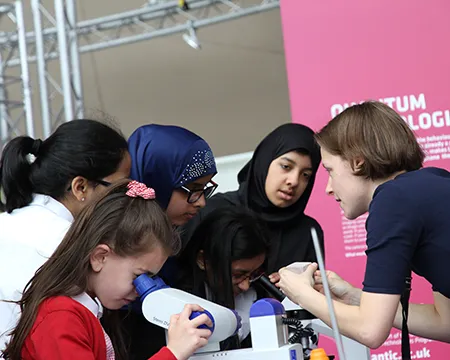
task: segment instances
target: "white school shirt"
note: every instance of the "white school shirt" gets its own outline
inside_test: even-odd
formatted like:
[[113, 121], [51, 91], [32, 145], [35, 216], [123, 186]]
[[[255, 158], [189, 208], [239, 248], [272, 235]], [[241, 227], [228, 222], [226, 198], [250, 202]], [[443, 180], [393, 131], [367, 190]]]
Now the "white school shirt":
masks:
[[[251, 286], [248, 290], [239, 294], [235, 298], [235, 310], [241, 318], [241, 326], [238, 332], [239, 341], [243, 341], [250, 333], [250, 309], [253, 304], [257, 299], [257, 293]], [[210, 300], [212, 297], [211, 291], [207, 284], [205, 284], [205, 291], [207, 300]]]
[[[85, 292], [71, 298], [81, 304], [91, 311], [97, 319], [101, 318], [103, 314], [103, 307], [101, 303], [98, 298], [93, 299]], [[115, 354], [113, 346], [111, 340], [109, 336], [103, 328], [103, 325], [102, 327], [106, 345], [106, 360], [115, 360]]]
[[49, 196], [38, 194], [34, 194], [31, 205], [15, 210], [11, 214], [5, 213], [0, 214], [0, 351], [3, 350], [8, 339], [7, 333], [15, 326], [19, 316], [19, 308], [16, 304], [6, 303], [1, 300], [19, 300], [26, 285], [38, 269], [51, 255], [61, 242], [73, 221], [73, 217], [69, 210], [62, 204]]

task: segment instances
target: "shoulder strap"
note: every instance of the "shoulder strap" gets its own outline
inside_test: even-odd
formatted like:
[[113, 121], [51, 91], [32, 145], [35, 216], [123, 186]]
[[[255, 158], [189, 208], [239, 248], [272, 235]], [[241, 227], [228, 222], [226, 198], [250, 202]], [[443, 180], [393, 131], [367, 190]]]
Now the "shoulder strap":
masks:
[[411, 289], [411, 285], [412, 279], [411, 274], [405, 278], [405, 287], [400, 299], [401, 304], [402, 308], [402, 335], [401, 342], [402, 360], [411, 360], [409, 334], [407, 322], [408, 317], [409, 303]]

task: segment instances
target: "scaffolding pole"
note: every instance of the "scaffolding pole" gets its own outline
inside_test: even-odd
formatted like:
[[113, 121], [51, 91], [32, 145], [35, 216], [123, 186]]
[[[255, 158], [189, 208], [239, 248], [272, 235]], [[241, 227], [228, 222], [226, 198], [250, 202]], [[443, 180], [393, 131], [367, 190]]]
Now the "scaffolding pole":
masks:
[[0, 147], [3, 147], [3, 144], [7, 141], [8, 135], [8, 123], [10, 120], [9, 110], [7, 104], [8, 98], [7, 96], [6, 83], [4, 75], [4, 64], [1, 52], [0, 53]]
[[44, 42], [42, 31], [42, 21], [40, 7], [40, 0], [31, 0], [35, 33], [36, 57], [37, 71], [39, 83], [39, 90], [41, 109], [41, 113], [43, 128], [43, 136], [48, 137], [51, 132], [51, 109], [47, 81], [47, 71]]
[[[16, 26], [16, 33], [14, 33], [14, 39], [0, 45], [0, 146], [3, 147], [6, 142], [14, 136], [25, 134], [34, 138], [34, 127], [32, 107], [30, 77], [29, 74], [26, 34], [24, 20], [23, 6], [21, 1], [15, 1], [14, 3], [4, 4], [0, 4], [0, 21], [9, 21]], [[20, 71], [20, 75], [15, 75], [8, 63], [8, 61], [15, 56], [19, 59]], [[9, 97], [13, 86], [19, 86], [15, 93], [20, 93], [22, 99], [18, 100], [13, 100]]]
[[66, 19], [68, 27], [68, 35], [69, 51], [71, 74], [71, 82], [74, 99], [74, 108], [75, 118], [79, 119], [83, 118], [84, 111], [83, 94], [81, 75], [81, 69], [78, 48], [77, 21], [75, 0], [66, 0]]
[[34, 138], [34, 127], [32, 110], [31, 89], [29, 71], [27, 59], [27, 52], [26, 33], [24, 19], [22, 0], [17, 0], [15, 3], [15, 9], [18, 33], [19, 43], [19, 50], [21, 66], [21, 75], [23, 87], [23, 97], [24, 107], [26, 126], [27, 135]]
[[[47, 64], [49, 60], [48, 53], [56, 51], [59, 53], [59, 40], [57, 32], [44, 38], [44, 33], [48, 32], [49, 27], [44, 28], [44, 24], [50, 24], [51, 28], [56, 28], [58, 22], [54, 15], [41, 4], [41, 0], [31, 0], [34, 23], [34, 41], [36, 57], [37, 74], [39, 82], [43, 137], [48, 137], [51, 133], [61, 122], [71, 118], [67, 116], [66, 112], [67, 104], [64, 93], [62, 83], [50, 74], [47, 69]], [[71, 26], [67, 15], [70, 11], [67, 4], [62, 4], [64, 17], [62, 19], [63, 24], [60, 28], [61, 35], [66, 42], [65, 53], [69, 62], [67, 68], [70, 70], [67, 82], [70, 85], [66, 87], [67, 94], [71, 93], [69, 99], [72, 99], [70, 109], [74, 110], [75, 118], [81, 117], [83, 109], [82, 102], [81, 79], [81, 74], [78, 60], [71, 61], [72, 55], [68, 48], [72, 44], [69, 34], [69, 30]], [[28, 44], [33, 44], [30, 40]], [[74, 15], [70, 18], [74, 19]]]
[[64, 0], [55, 0], [55, 12], [57, 24], [58, 36], [59, 60], [64, 103], [64, 107], [65, 121], [67, 122], [73, 120], [73, 106], [70, 76], [71, 78], [70, 64], [66, 33], [66, 29], [65, 4]]

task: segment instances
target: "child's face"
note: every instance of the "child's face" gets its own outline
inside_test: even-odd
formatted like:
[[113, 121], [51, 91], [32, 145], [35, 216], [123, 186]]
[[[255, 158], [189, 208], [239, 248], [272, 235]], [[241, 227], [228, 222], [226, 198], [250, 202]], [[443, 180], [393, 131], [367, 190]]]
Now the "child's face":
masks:
[[134, 257], [121, 257], [117, 255], [106, 245], [102, 244], [97, 247], [91, 256], [91, 264], [93, 271], [89, 280], [88, 288], [91, 293], [98, 298], [104, 307], [111, 310], [119, 309], [135, 300], [138, 295], [132, 282], [140, 275], [146, 273], [150, 275], [154, 275], [158, 273], [166, 260], [168, 256], [161, 246], [157, 246], [150, 252]]
[[247, 259], [242, 259], [233, 261], [231, 265], [231, 271], [234, 297], [250, 289], [251, 282], [255, 276], [260, 274], [261, 267], [262, 267], [265, 260], [265, 254], [261, 254], [253, 258]]
[[[183, 190], [179, 189], [173, 190], [173, 192], [169, 203], [166, 212], [173, 225], [177, 226], [181, 226], [185, 224], [197, 214], [199, 210], [206, 205], [206, 198], [202, 195], [195, 203], [188, 203], [188, 198], [189, 194]], [[203, 190], [208, 183], [212, 180], [213, 175], [207, 175], [196, 180], [192, 183], [187, 184], [186, 186], [189, 190], [194, 191]]]
[[313, 173], [312, 165], [310, 156], [291, 151], [280, 156], [272, 161], [269, 167], [265, 183], [265, 189], [266, 195], [272, 204], [280, 208], [286, 208], [296, 203], [303, 194]]

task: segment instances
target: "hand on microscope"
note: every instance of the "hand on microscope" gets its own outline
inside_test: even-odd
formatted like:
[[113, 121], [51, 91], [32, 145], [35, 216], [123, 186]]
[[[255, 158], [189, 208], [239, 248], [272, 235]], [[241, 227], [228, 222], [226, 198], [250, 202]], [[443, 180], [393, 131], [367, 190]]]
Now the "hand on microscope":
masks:
[[300, 305], [301, 301], [300, 295], [308, 288], [312, 290], [315, 284], [314, 274], [318, 267], [317, 263], [312, 263], [307, 266], [301, 273], [294, 271], [288, 267], [285, 267], [279, 270], [280, 280], [276, 285], [290, 300]]
[[[277, 285], [291, 300], [300, 305], [302, 293], [304, 293], [306, 288], [313, 288], [323, 294], [324, 294], [321, 274], [316, 263], [312, 263], [301, 273], [297, 273], [289, 269], [289, 267], [280, 269], [280, 281]], [[327, 271], [327, 277], [332, 297], [336, 300], [349, 305], [359, 305], [362, 290], [354, 287], [335, 273], [331, 271]]]
[[[327, 278], [331, 293], [333, 298], [338, 301], [344, 303], [348, 305], [359, 305], [361, 296], [362, 290], [352, 286], [352, 285], [343, 279], [338, 275], [335, 272], [327, 270]], [[314, 288], [318, 291], [324, 294], [322, 282], [322, 277], [320, 271], [317, 270], [314, 274], [315, 285]]]
[[204, 346], [208, 343], [208, 339], [211, 335], [211, 331], [207, 329], [197, 328], [204, 324], [210, 327], [212, 326], [212, 320], [205, 314], [203, 314], [190, 320], [189, 317], [193, 311], [203, 311], [204, 309], [197, 305], [188, 304], [184, 306], [183, 310], [180, 314], [172, 315], [168, 331], [168, 342], [167, 346], [176, 358], [178, 360], [187, 360], [198, 349]]
[[273, 272], [275, 273], [270, 274], [268, 277], [270, 281], [274, 284], [278, 283], [280, 279], [280, 276], [278, 272]]

